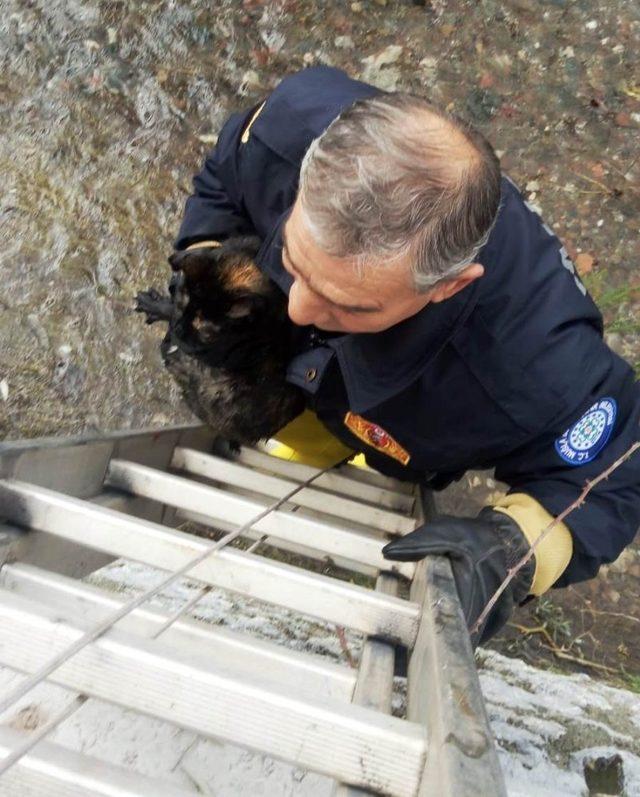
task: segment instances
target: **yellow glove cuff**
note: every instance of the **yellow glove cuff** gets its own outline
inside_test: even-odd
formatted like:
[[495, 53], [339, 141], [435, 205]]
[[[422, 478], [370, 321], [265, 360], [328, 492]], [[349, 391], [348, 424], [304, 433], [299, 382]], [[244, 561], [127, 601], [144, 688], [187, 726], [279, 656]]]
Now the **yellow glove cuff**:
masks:
[[[549, 589], [565, 570], [571, 558], [573, 550], [573, 540], [568, 527], [563, 523], [559, 523], [550, 531], [535, 549], [534, 554], [536, 567], [530, 593], [537, 596], [541, 595]], [[517, 523], [531, 546], [555, 518], [539, 503], [530, 496], [523, 493], [514, 493], [501, 498], [492, 508], [507, 515]]]

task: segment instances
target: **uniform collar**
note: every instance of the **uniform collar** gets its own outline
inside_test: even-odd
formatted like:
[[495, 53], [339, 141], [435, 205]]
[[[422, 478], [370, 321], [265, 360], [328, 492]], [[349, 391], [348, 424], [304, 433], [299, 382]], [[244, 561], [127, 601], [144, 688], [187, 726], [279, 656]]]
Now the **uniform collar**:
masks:
[[477, 285], [473, 283], [462, 291], [444, 302], [428, 305], [415, 315], [382, 332], [363, 334], [350, 334], [328, 341], [328, 345], [335, 350], [348, 394], [351, 409], [355, 412], [363, 412], [384, 402], [408, 388], [415, 381], [451, 338], [473, 309], [477, 296]]
[[[326, 344], [336, 355], [345, 385], [351, 410], [357, 413], [364, 412], [384, 402], [406, 389], [415, 381], [461, 326], [473, 310], [479, 295], [479, 281], [475, 281], [453, 297], [437, 304], [429, 304], [417, 314], [382, 332], [349, 334], [329, 339]], [[290, 208], [282, 214], [268, 238], [264, 241], [256, 261], [259, 267], [288, 295], [293, 279], [283, 267], [281, 258], [283, 226], [290, 212]], [[323, 357], [321, 363], [315, 356], [314, 367], [320, 366], [313, 393], [317, 390], [331, 358]], [[308, 354], [297, 357], [297, 371], [304, 367], [304, 361]]]

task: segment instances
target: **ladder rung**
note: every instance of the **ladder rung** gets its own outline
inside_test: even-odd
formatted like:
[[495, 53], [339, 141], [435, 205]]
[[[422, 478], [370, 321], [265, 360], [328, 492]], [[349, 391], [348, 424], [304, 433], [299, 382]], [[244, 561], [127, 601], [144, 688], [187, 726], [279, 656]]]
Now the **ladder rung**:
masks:
[[[194, 732], [245, 746], [355, 785], [402, 797], [415, 797], [426, 752], [425, 732], [421, 726], [357, 706], [299, 696], [294, 683], [279, 684], [279, 688], [261, 679], [250, 679], [210, 660], [157, 640], [143, 640], [113, 629], [81, 650], [52, 673], [49, 680], [79, 692], [167, 720]], [[0, 660], [7, 666], [32, 673], [80, 638], [83, 631], [60, 617], [59, 611], [6, 592], [2, 596]]]
[[[42, 795], [48, 797], [194, 797], [194, 791], [181, 789], [165, 781], [149, 778], [97, 759], [48, 742], [39, 742], [37, 746], [9, 768], [0, 778], [0, 797], [34, 797]], [[0, 725], [0, 759], [4, 759], [24, 743], [28, 735]]]
[[[240, 496], [151, 468], [114, 459], [110, 464], [107, 478], [110, 485], [182, 509], [208, 517], [211, 526], [219, 520], [241, 526], [263, 511], [264, 505]], [[254, 530], [273, 537], [315, 548], [330, 556], [339, 556], [345, 559], [363, 563], [379, 569], [391, 569], [391, 564], [381, 554], [382, 543], [368, 535], [342, 529], [308, 518], [279, 511], [274, 511], [251, 525]], [[396, 571], [411, 579], [416, 565], [410, 563], [392, 564]]]
[[342, 475], [351, 481], [356, 481], [379, 488], [386, 489], [397, 494], [402, 494], [415, 500], [415, 484], [408, 481], [402, 481], [393, 477], [385, 476], [380, 472], [368, 467], [361, 467], [347, 463], [336, 467], [337, 473]]
[[[60, 749], [43, 765], [27, 770], [50, 747], [43, 742], [32, 755], [25, 752], [91, 697], [173, 724], [176, 732], [243, 746], [334, 779], [340, 797], [450, 797], [469, 793], [506, 794], [449, 560], [433, 556], [415, 565], [388, 563], [380, 554], [386, 536], [407, 533], [434, 512], [431, 493], [347, 464], [325, 471], [268, 456], [266, 447], [244, 449], [231, 461], [200, 452], [226, 448], [201, 430], [162, 429], [81, 439], [0, 444], [0, 512], [5, 532], [0, 548], [0, 664], [23, 674], [2, 699], [5, 709], [45, 680], [76, 695], [33, 736], [7, 740], [0, 727], [0, 756], [10, 768], [0, 779], [0, 795], [132, 797], [175, 793], [168, 786], [138, 778], [134, 787], [123, 786], [111, 767], [86, 780], [87, 761]], [[203, 613], [221, 597], [204, 584], [287, 608], [283, 611], [235, 598], [233, 610], [277, 614], [277, 626], [300, 623], [298, 612], [323, 621], [322, 633], [332, 635], [332, 623], [354, 629], [365, 637], [358, 670], [323, 661], [320, 657], [237, 631], [182, 617], [180, 610], [152, 608], [151, 597], [169, 596], [188, 584], [191, 597], [181, 607], [184, 615], [202, 598]], [[261, 557], [174, 529], [183, 517], [194, 517], [219, 530], [234, 532], [222, 544], [241, 534], [379, 578], [375, 591], [304, 568]], [[125, 558], [152, 566], [140, 568], [144, 585], [130, 597], [65, 577], [90, 573], [101, 558]], [[406, 721], [389, 716], [396, 643], [409, 648]], [[410, 600], [396, 597], [401, 571], [411, 579]], [[104, 479], [111, 461], [115, 489], [105, 488]], [[37, 771], [37, 780], [15, 781], [20, 774]], [[340, 626], [335, 635], [346, 645]]]
[[[296, 487], [297, 482], [258, 472], [246, 466], [224, 459], [193, 450], [177, 447], [172, 462], [173, 467], [200, 476], [276, 498], [282, 498]], [[291, 503], [329, 515], [333, 515], [394, 534], [406, 534], [415, 529], [415, 519], [382, 509], [367, 506], [357, 501], [328, 493], [308, 486], [291, 498]]]
[[396, 493], [400, 493], [408, 496], [415, 497], [415, 484], [409, 481], [402, 481], [396, 478], [384, 475], [380, 472], [369, 467], [361, 467], [348, 463], [337, 466], [336, 470], [350, 480], [358, 481], [363, 483], [390, 490]]
[[[352, 669], [328, 662], [318, 656], [287, 649], [280, 645], [198, 621], [184, 618], [177, 621], [158, 638], [184, 649], [208, 656], [231, 669], [268, 673], [270, 677], [285, 683], [292, 680], [302, 692], [319, 697], [350, 702], [357, 677]], [[124, 599], [89, 584], [65, 577], [32, 566], [19, 564], [6, 564], [0, 571], [0, 585], [10, 592], [49, 606], [54, 606], [71, 618], [77, 618], [85, 626], [93, 627], [125, 603]], [[139, 608], [118, 621], [118, 629], [150, 639], [169, 616], [157, 610]]]
[[[269, 536], [264, 541], [265, 545], [295, 554], [328, 565], [334, 565], [350, 571], [368, 576], [375, 579], [379, 572], [379, 568], [349, 559], [344, 558], [334, 554], [330, 555], [318, 549]], [[211, 526], [211, 518], [207, 516], [185, 510], [176, 510], [176, 517], [180, 520], [190, 521], [205, 526]], [[238, 528], [236, 524], [216, 521], [215, 528], [220, 531], [229, 532], [234, 531]], [[249, 540], [262, 540], [266, 535], [249, 528], [242, 536]]]
[[[417, 632], [420, 610], [417, 604], [396, 598], [237, 550], [222, 549], [193, 568], [188, 574], [195, 579], [361, 631], [366, 634], [397, 640], [411, 648]], [[0, 481], [0, 499], [6, 517], [15, 523], [53, 534], [117, 556], [131, 559], [174, 571], [202, 552], [209, 543], [193, 536], [144, 520], [131, 518], [121, 513], [35, 486], [15, 481]]]
[[[353, 499], [363, 500], [373, 505], [410, 513], [415, 503], [415, 496], [393, 490], [386, 487], [378, 486], [343, 475], [341, 471], [331, 471], [318, 477], [314, 484], [317, 487], [341, 494]], [[298, 482], [304, 482], [318, 472], [316, 468], [299, 463], [287, 461], [257, 450], [242, 447], [235, 460], [251, 467], [256, 467]]]

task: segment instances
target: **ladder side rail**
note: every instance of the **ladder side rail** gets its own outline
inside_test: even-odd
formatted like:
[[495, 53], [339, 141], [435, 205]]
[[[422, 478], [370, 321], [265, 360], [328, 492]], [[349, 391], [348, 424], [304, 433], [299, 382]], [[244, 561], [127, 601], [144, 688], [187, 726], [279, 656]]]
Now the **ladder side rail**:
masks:
[[[489, 794], [493, 797], [506, 797], [506, 788], [485, 706], [470, 640], [456, 588], [449, 559], [445, 557], [428, 557], [419, 562], [411, 588], [411, 600], [422, 605], [422, 616], [415, 645], [409, 657], [407, 692], [407, 720], [421, 724], [425, 727], [429, 741], [425, 766], [419, 790], [419, 797], [457, 797], [468, 794]], [[421, 518], [424, 522], [436, 512], [433, 494], [424, 488], [421, 497]]]
[[[385, 641], [369, 637], [363, 646], [353, 701], [356, 705], [360, 705], [387, 714], [391, 714], [395, 657], [395, 646]], [[376, 590], [383, 593], [398, 596], [398, 578], [390, 573], [381, 573], [377, 580]], [[336, 784], [333, 797], [356, 797], [374, 794], [374, 792], [346, 784]]]
[[148, 429], [105, 433], [101, 435], [85, 435], [63, 438], [43, 438], [0, 443], [0, 478], [22, 480], [79, 497], [88, 498], [96, 495], [101, 491], [105, 474], [111, 457], [122, 457], [164, 469], [168, 467], [176, 445], [188, 445], [194, 448], [211, 448], [214, 439], [212, 432], [201, 425], [187, 425], [156, 429]]
[[[80, 498], [95, 499], [102, 491], [106, 472], [112, 457], [122, 457], [166, 470], [169, 466], [176, 445], [185, 446], [198, 450], [211, 450], [214, 444], [213, 432], [200, 423], [156, 429], [129, 430], [93, 435], [79, 435], [71, 437], [49, 437], [0, 443], [0, 478], [21, 480]], [[90, 551], [84, 546], [49, 540], [47, 544], [32, 537], [21, 544], [24, 560], [50, 567], [61, 573], [82, 577], [108, 563], [113, 558]], [[176, 515], [173, 509], [148, 501], [129, 505], [128, 510], [137, 516], [172, 524]], [[5, 519], [0, 506], [0, 523]]]

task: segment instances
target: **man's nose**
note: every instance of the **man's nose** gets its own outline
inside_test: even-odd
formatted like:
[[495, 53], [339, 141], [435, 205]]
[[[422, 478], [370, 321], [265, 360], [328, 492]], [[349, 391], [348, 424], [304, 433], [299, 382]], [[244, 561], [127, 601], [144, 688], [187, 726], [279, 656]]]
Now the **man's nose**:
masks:
[[304, 285], [300, 280], [295, 280], [290, 290], [288, 304], [288, 313], [291, 320], [296, 324], [302, 326], [319, 323], [325, 314], [326, 308], [324, 302]]

